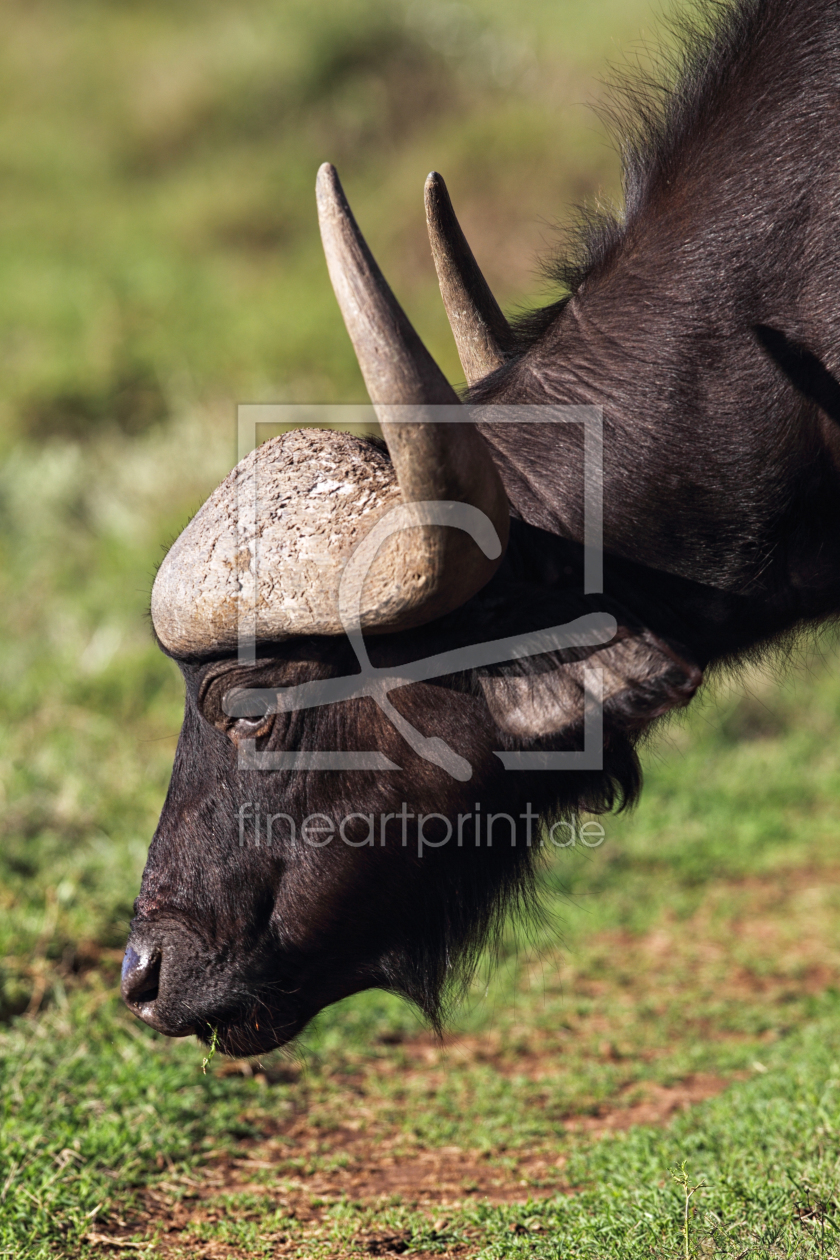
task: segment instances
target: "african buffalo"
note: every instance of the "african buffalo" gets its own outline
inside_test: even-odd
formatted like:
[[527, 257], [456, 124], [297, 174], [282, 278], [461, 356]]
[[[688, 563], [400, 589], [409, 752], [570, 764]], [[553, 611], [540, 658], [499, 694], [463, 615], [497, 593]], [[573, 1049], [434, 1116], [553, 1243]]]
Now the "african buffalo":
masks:
[[[450, 423], [461, 402], [421, 343], [376, 266], [330, 166], [318, 174], [318, 207], [330, 276], [384, 433], [385, 443], [302, 429], [266, 443], [234, 470], [174, 544], [156, 578], [151, 610], [160, 647], [178, 661], [186, 681], [186, 712], [168, 795], [149, 853], [123, 970], [123, 996], [135, 1014], [168, 1035], [211, 1034], [228, 1053], [258, 1052], [288, 1041], [326, 1004], [373, 985], [406, 995], [437, 1023], [444, 999], [509, 906], [529, 899], [541, 827], [634, 800], [641, 785], [635, 745], [654, 720], [691, 699], [708, 668], [751, 656], [840, 610], [840, 294], [840, 9], [835, 0], [743, 0], [703, 11], [715, 19], [688, 39], [678, 83], [658, 108], [642, 93], [626, 126], [624, 214], [588, 224], [576, 258], [553, 268], [565, 297], [509, 326], [461, 234], [441, 178], [431, 175], [425, 191], [432, 252], [469, 387], [467, 423]], [[493, 408], [553, 404], [603, 411], [603, 595], [586, 583], [584, 438], [578, 424], [503, 423]], [[603, 702], [602, 767], [546, 771], [556, 753], [580, 750], [590, 707], [587, 677], [598, 677]], [[259, 473], [259, 515], [245, 531], [236, 516]], [[241, 651], [243, 618], [254, 627], [254, 652]], [[376, 681], [386, 670], [404, 683], [389, 695]], [[539, 638], [548, 627], [572, 627], [568, 638]]]

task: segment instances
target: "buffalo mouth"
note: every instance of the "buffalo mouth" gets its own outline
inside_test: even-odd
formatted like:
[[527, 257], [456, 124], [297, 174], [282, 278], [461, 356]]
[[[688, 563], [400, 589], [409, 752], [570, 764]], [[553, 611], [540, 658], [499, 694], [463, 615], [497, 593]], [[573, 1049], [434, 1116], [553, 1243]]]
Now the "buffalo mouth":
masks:
[[294, 1039], [320, 1006], [304, 1009], [297, 987], [266, 976], [266, 970], [253, 961], [233, 967], [190, 928], [176, 920], [134, 920], [122, 964], [121, 995], [132, 1014], [152, 1028], [169, 1037], [195, 1036], [232, 1057], [265, 1053]]
[[130, 1011], [140, 1020], [164, 1035], [177, 1038], [193, 1035], [206, 1044], [234, 1057], [266, 1053], [291, 1041], [302, 1029], [315, 1012], [304, 1013], [285, 1001], [280, 1007], [270, 1003], [268, 996], [254, 997], [245, 1002], [233, 995], [226, 1000], [217, 993], [195, 995], [183, 990], [173, 992], [175, 985], [166, 982], [165, 959], [159, 956], [146, 962], [135, 946], [128, 944], [123, 964], [122, 996]]

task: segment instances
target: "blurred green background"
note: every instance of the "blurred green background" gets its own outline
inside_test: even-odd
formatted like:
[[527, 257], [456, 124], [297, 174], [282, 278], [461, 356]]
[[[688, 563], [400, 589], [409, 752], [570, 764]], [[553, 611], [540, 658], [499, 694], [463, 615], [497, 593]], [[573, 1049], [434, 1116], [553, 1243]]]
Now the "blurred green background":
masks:
[[155, 565], [184, 522], [235, 461], [235, 403], [246, 401], [355, 401], [367, 398], [329, 285], [317, 228], [313, 179], [323, 159], [337, 163], [359, 219], [394, 287], [453, 381], [461, 374], [439, 297], [424, 226], [422, 188], [428, 169], [442, 169], [479, 257], [502, 303], [516, 308], [545, 296], [537, 257], [556, 242], [556, 224], [572, 220], [575, 202], [618, 193], [618, 164], [603, 128], [584, 101], [597, 98], [606, 57], [649, 16], [644, 5], [528, 2], [524, 10], [490, 0], [467, 4], [349, 0], [337, 3], [39, 2], [2, 5], [4, 37], [0, 45], [0, 165], [4, 192], [0, 214], [0, 348], [3, 370], [0, 488], [0, 614], [4, 643], [0, 696], [5, 713], [0, 784], [5, 797], [1, 896], [7, 897], [0, 956], [7, 955], [0, 1006], [7, 1014], [30, 1002], [26, 957], [41, 937], [42, 898], [49, 894], [55, 925], [46, 952], [77, 951], [86, 936], [118, 946], [167, 778], [179, 722], [180, 686], [176, 672], [152, 647], [146, 613]]
[[315, 171], [323, 159], [335, 162], [387, 272], [448, 369], [458, 371], [437, 299], [422, 220], [422, 182], [433, 165], [445, 171], [498, 296], [505, 303], [529, 302], [538, 291], [534, 252], [574, 201], [616, 188], [616, 165], [602, 128], [582, 102], [596, 96], [605, 58], [647, 15], [642, 4], [529, 1], [524, 9], [490, 0], [311, 3], [80, 3], [4, 4], [1, 149], [4, 185], [2, 334], [6, 413], [10, 430], [23, 437], [91, 439], [109, 428], [134, 437], [192, 405], [247, 400], [351, 401], [364, 397], [325, 278], [311, 196]]
[[[201, 1066], [197, 1045], [169, 1043], [132, 1021], [115, 998], [119, 961], [147, 847], [167, 785], [182, 708], [178, 671], [153, 648], [147, 615], [150, 586], [162, 551], [234, 461], [237, 402], [352, 402], [366, 398], [322, 262], [313, 200], [319, 163], [334, 161], [372, 248], [413, 321], [454, 382], [461, 374], [439, 297], [423, 223], [422, 184], [430, 168], [443, 172], [473, 248], [503, 306], [510, 311], [550, 299], [537, 262], [557, 247], [578, 211], [620, 198], [619, 163], [598, 112], [610, 63], [648, 65], [650, 43], [669, 42], [648, 0], [341, 0], [243, 0], [235, 6], [212, 0], [9, 0], [0, 4], [0, 351], [3, 373], [0, 419], [0, 1255], [38, 1257], [96, 1252], [92, 1221], [114, 1234], [146, 1185], [256, 1137], [290, 1106], [325, 1131], [356, 1106], [361, 1078], [376, 1096], [374, 1128], [431, 1149], [453, 1141], [490, 1150], [565, 1149], [564, 1115], [626, 1098], [630, 1084], [676, 1080], [695, 1070], [748, 1076], [759, 1052], [764, 1094], [742, 1092], [733, 1108], [687, 1123], [675, 1138], [640, 1137], [630, 1153], [602, 1146], [575, 1175], [594, 1195], [550, 1217], [553, 1242], [529, 1243], [528, 1255], [579, 1255], [681, 1253], [679, 1199], [669, 1198], [668, 1163], [693, 1150], [716, 1187], [718, 1217], [740, 1213], [759, 1232], [790, 1216], [766, 1170], [774, 1162], [834, 1195], [840, 952], [836, 916], [840, 685], [833, 639], [808, 645], [784, 685], [754, 671], [710, 696], [645, 752], [648, 788], [636, 815], [607, 822], [608, 843], [595, 855], [565, 855], [544, 876], [550, 924], [505, 944], [502, 971], [484, 974], [457, 1027], [499, 1039], [512, 1055], [550, 1035], [566, 1038], [549, 1086], [463, 1062], [442, 1086], [397, 1096], [381, 1083], [419, 1024], [395, 998], [366, 994], [326, 1013], [303, 1038], [306, 1092], [280, 1073], [271, 1087]], [[390, 1205], [407, 1245], [442, 1255], [461, 1238], [470, 1254], [513, 1255], [537, 1210], [464, 1219], [450, 1236]], [[368, 1218], [345, 1205], [298, 1254], [342, 1256]], [[255, 1224], [230, 1235], [220, 1255], [274, 1254]], [[751, 901], [776, 906], [773, 930], [746, 940]], [[654, 965], [638, 944], [658, 932], [667, 943]], [[769, 1155], [765, 1095], [780, 1106]], [[727, 989], [733, 970], [753, 977], [746, 989]], [[612, 1221], [611, 1243], [600, 1241], [593, 1220]], [[603, 1054], [604, 1030], [625, 1048]], [[230, 1219], [257, 1219], [232, 1200]], [[787, 1254], [814, 1240], [801, 1229]]]

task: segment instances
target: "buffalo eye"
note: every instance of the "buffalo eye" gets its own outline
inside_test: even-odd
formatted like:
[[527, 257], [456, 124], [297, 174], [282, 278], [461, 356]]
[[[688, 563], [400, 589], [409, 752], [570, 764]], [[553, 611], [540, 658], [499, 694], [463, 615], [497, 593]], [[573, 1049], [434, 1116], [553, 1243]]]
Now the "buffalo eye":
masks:
[[270, 708], [264, 698], [242, 694], [243, 703], [236, 702], [243, 690], [239, 687], [230, 687], [229, 680], [221, 676], [208, 681], [209, 685], [202, 688], [199, 698], [199, 707], [205, 719], [222, 732], [237, 746], [244, 740], [255, 741], [270, 733], [276, 715], [266, 709]]
[[268, 707], [267, 703], [262, 697], [245, 696], [245, 712], [241, 703], [236, 703], [240, 688], [234, 688], [226, 693], [221, 713], [217, 715], [216, 725], [223, 730], [237, 747], [242, 740], [256, 740], [263, 737], [269, 733], [274, 721], [274, 713], [266, 711]]
[[242, 740], [256, 740], [268, 734], [273, 726], [274, 714], [264, 714], [259, 716], [252, 716], [228, 719], [223, 728], [230, 739], [238, 746]]

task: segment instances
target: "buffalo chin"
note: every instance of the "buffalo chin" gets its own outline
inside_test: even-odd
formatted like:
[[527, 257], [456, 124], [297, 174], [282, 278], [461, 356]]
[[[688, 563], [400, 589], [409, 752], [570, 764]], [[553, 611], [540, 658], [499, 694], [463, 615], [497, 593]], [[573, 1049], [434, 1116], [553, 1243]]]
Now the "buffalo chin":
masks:
[[[222, 1024], [215, 1027], [215, 1045], [225, 1055], [234, 1058], [240, 1058], [265, 1054], [289, 1044], [304, 1028], [311, 1016], [296, 1017], [288, 1023], [277, 1025], [269, 1022], [261, 1023]], [[199, 1040], [209, 1047], [213, 1045], [213, 1030], [209, 1027], [196, 1033]]]

